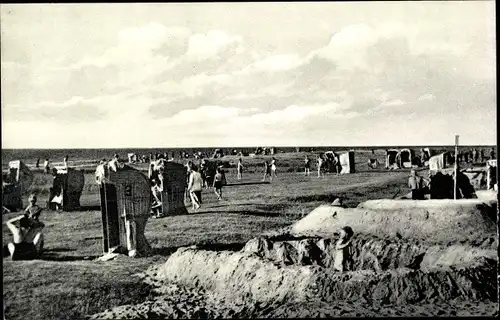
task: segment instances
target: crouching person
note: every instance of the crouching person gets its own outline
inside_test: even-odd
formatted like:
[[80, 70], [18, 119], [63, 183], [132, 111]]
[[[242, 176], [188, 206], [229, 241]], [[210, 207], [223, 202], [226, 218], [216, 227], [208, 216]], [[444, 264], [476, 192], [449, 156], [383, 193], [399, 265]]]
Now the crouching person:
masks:
[[348, 226], [344, 226], [340, 231], [340, 237], [336, 244], [335, 250], [335, 254], [334, 269], [341, 272], [346, 271], [352, 271], [353, 266], [352, 254], [353, 256], [352, 247], [351, 239], [352, 241], [353, 232], [352, 228]]
[[[42, 254], [44, 241], [42, 230], [44, 227], [43, 223], [34, 219], [30, 218], [26, 215], [22, 215], [15, 218], [11, 219], [6, 223], [13, 236], [13, 242], [8, 244], [8, 249], [10, 253], [12, 260], [30, 260], [39, 258]], [[19, 223], [19, 225], [15, 224]]]

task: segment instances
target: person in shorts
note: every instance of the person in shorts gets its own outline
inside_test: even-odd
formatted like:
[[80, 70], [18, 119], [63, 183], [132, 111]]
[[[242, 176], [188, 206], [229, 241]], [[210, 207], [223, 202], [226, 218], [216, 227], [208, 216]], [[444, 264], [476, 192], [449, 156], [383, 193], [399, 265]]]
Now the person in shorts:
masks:
[[216, 169], [216, 175], [215, 173], [213, 185], [216, 196], [217, 194], [218, 200], [222, 200], [222, 196], [223, 178], [220, 167]]
[[191, 168], [189, 177], [188, 190], [189, 193], [192, 201], [193, 206], [193, 210], [196, 210], [200, 208], [202, 202], [201, 198], [201, 194], [203, 186], [203, 180], [195, 165], [192, 165]]

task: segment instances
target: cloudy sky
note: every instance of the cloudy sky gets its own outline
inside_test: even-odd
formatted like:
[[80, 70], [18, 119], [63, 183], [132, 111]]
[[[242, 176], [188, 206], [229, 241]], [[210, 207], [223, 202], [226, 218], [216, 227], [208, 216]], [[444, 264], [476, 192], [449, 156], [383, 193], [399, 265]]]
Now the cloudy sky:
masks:
[[496, 144], [496, 102], [495, 13], [494, 2], [468, 2], [235, 3], [151, 4], [1, 5], [1, 64], [2, 148], [158, 147], [245, 146], [265, 145], [288, 146], [315, 145], [417, 145], [452, 144], [457, 133], [462, 144]]

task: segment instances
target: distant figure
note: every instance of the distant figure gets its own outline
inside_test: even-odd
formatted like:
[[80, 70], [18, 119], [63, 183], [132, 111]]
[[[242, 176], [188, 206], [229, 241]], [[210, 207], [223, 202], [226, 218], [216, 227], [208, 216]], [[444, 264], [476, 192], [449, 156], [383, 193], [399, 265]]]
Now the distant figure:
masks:
[[276, 159], [273, 157], [270, 164], [271, 166], [271, 174], [270, 176], [272, 182], [273, 177], [277, 177], [276, 170], [277, 172]]
[[264, 163], [264, 176], [262, 180], [262, 181], [266, 181], [265, 180], [268, 175], [270, 176], [270, 181], [272, 181], [271, 173], [271, 169], [269, 164], [267, 160]]
[[123, 168], [123, 164], [120, 161], [119, 156], [118, 154], [114, 154], [113, 159], [108, 163], [108, 167], [112, 170], [116, 172], [118, 171], [116, 170]]
[[495, 153], [494, 148], [491, 148], [490, 152], [490, 156], [489, 160], [493, 160], [497, 157], [495, 157]]
[[316, 177], [321, 178], [322, 174], [323, 160], [322, 155], [318, 155], [317, 160], [317, 168], [318, 176]]
[[353, 265], [352, 256], [353, 256], [351, 239], [353, 235], [353, 230], [348, 225], [340, 229], [340, 237], [336, 244], [335, 249], [334, 269], [341, 272], [346, 271], [352, 270]]
[[102, 159], [96, 169], [95, 174], [95, 179], [97, 184], [102, 184], [100, 183], [104, 182], [105, 177], [105, 173], [106, 159]]
[[37, 202], [37, 198], [36, 194], [32, 193], [29, 197], [29, 200], [30, 204], [26, 207], [25, 211], [25, 215], [27, 215], [27, 217], [36, 221], [38, 221], [40, 216], [41, 212], [43, 209], [36, 204]]
[[371, 151], [372, 155], [375, 155], [375, 150], [373, 148]]
[[62, 209], [63, 199], [63, 186], [64, 184], [62, 178], [58, 173], [56, 168], [52, 168], [53, 181], [53, 185], [50, 189], [49, 203], [49, 207], [55, 207], [55, 210], [59, 211]]
[[64, 168], [68, 168], [68, 159], [69, 159], [68, 155], [66, 155], [63, 160], [63, 166]]
[[153, 199], [152, 207], [153, 215], [156, 219], [162, 217], [162, 196], [161, 194], [163, 190], [163, 180], [162, 175], [158, 175], [158, 179], [152, 179], [152, 183], [153, 185], [151, 188]]
[[[466, 150], [466, 152], [464, 152], [463, 157], [464, 157], [463, 161], [466, 163], [470, 162], [469, 161], [469, 154]], [[460, 164], [461, 160], [459, 157], [459, 162]], [[461, 155], [461, 153], [458, 154]]]
[[40, 158], [37, 158], [36, 164], [35, 167], [38, 168], [39, 168], [40, 162]]
[[223, 176], [220, 168], [216, 168], [216, 173], [214, 177], [213, 185], [215, 193], [217, 196], [218, 200], [222, 200], [222, 194], [223, 180]]
[[478, 157], [479, 155], [476, 148], [474, 148], [472, 152], [472, 159], [473, 163], [477, 163], [478, 161]]
[[240, 180], [242, 179], [242, 173], [244, 166], [242, 164], [242, 160], [240, 157], [237, 164], [237, 179]]
[[[42, 230], [44, 227], [44, 223], [29, 218], [25, 215], [22, 215], [9, 220], [6, 224], [13, 236], [13, 242], [8, 244], [8, 249], [10, 253], [12, 260], [32, 260], [40, 257], [43, 250], [43, 245], [44, 243]], [[19, 226], [15, 225], [19, 220]]]
[[422, 200], [424, 199], [423, 188], [423, 181], [422, 177], [419, 176], [416, 171], [412, 169], [410, 172], [410, 176], [408, 181], [408, 185], [411, 190], [412, 194], [412, 200]]
[[46, 173], [50, 173], [50, 163], [48, 158], [46, 158], [44, 164], [44, 172]]
[[485, 162], [485, 159], [484, 150], [481, 149], [480, 152], [480, 157], [481, 163]]
[[203, 185], [203, 181], [201, 175], [197, 170], [196, 166], [192, 165], [191, 168], [189, 177], [188, 190], [189, 193], [192, 201], [193, 206], [193, 210], [196, 210], [200, 208], [202, 200], [201, 198], [201, 194]]
[[305, 164], [305, 176], [309, 176], [310, 174], [310, 160], [308, 156], [306, 154], [304, 162]]

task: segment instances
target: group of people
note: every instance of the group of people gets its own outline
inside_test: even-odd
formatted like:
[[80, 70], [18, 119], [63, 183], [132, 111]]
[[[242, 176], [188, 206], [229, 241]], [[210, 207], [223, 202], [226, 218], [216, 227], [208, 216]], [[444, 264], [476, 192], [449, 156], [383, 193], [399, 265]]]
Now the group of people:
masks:
[[190, 161], [187, 165], [188, 175], [188, 183], [187, 192], [191, 201], [194, 210], [198, 210], [201, 206], [202, 202], [202, 191], [204, 187], [207, 188], [213, 187], [218, 200], [222, 200], [222, 189], [224, 184], [226, 184], [224, 171], [221, 166], [217, 166], [215, 170], [215, 174], [211, 185], [207, 185], [207, 179], [203, 177], [198, 167], [194, 163]]
[[496, 159], [495, 151], [492, 147], [489, 153], [489, 156], [486, 156], [484, 150], [480, 148], [479, 152], [475, 147], [474, 149], [465, 151], [462, 151], [457, 154], [458, 162], [461, 163], [463, 162], [468, 163], [483, 163], [487, 160], [492, 160]]
[[[317, 157], [316, 161], [317, 173], [317, 178], [320, 178], [325, 176], [326, 169], [328, 163], [330, 162], [335, 168], [336, 173], [338, 174], [340, 173], [339, 166], [339, 161], [337, 157], [336, 156], [332, 156], [332, 158], [325, 157], [323, 154], [318, 154]], [[304, 174], [305, 176], [309, 176], [311, 171], [311, 160], [308, 155], [306, 155], [304, 161], [304, 168], [305, 166]]]

